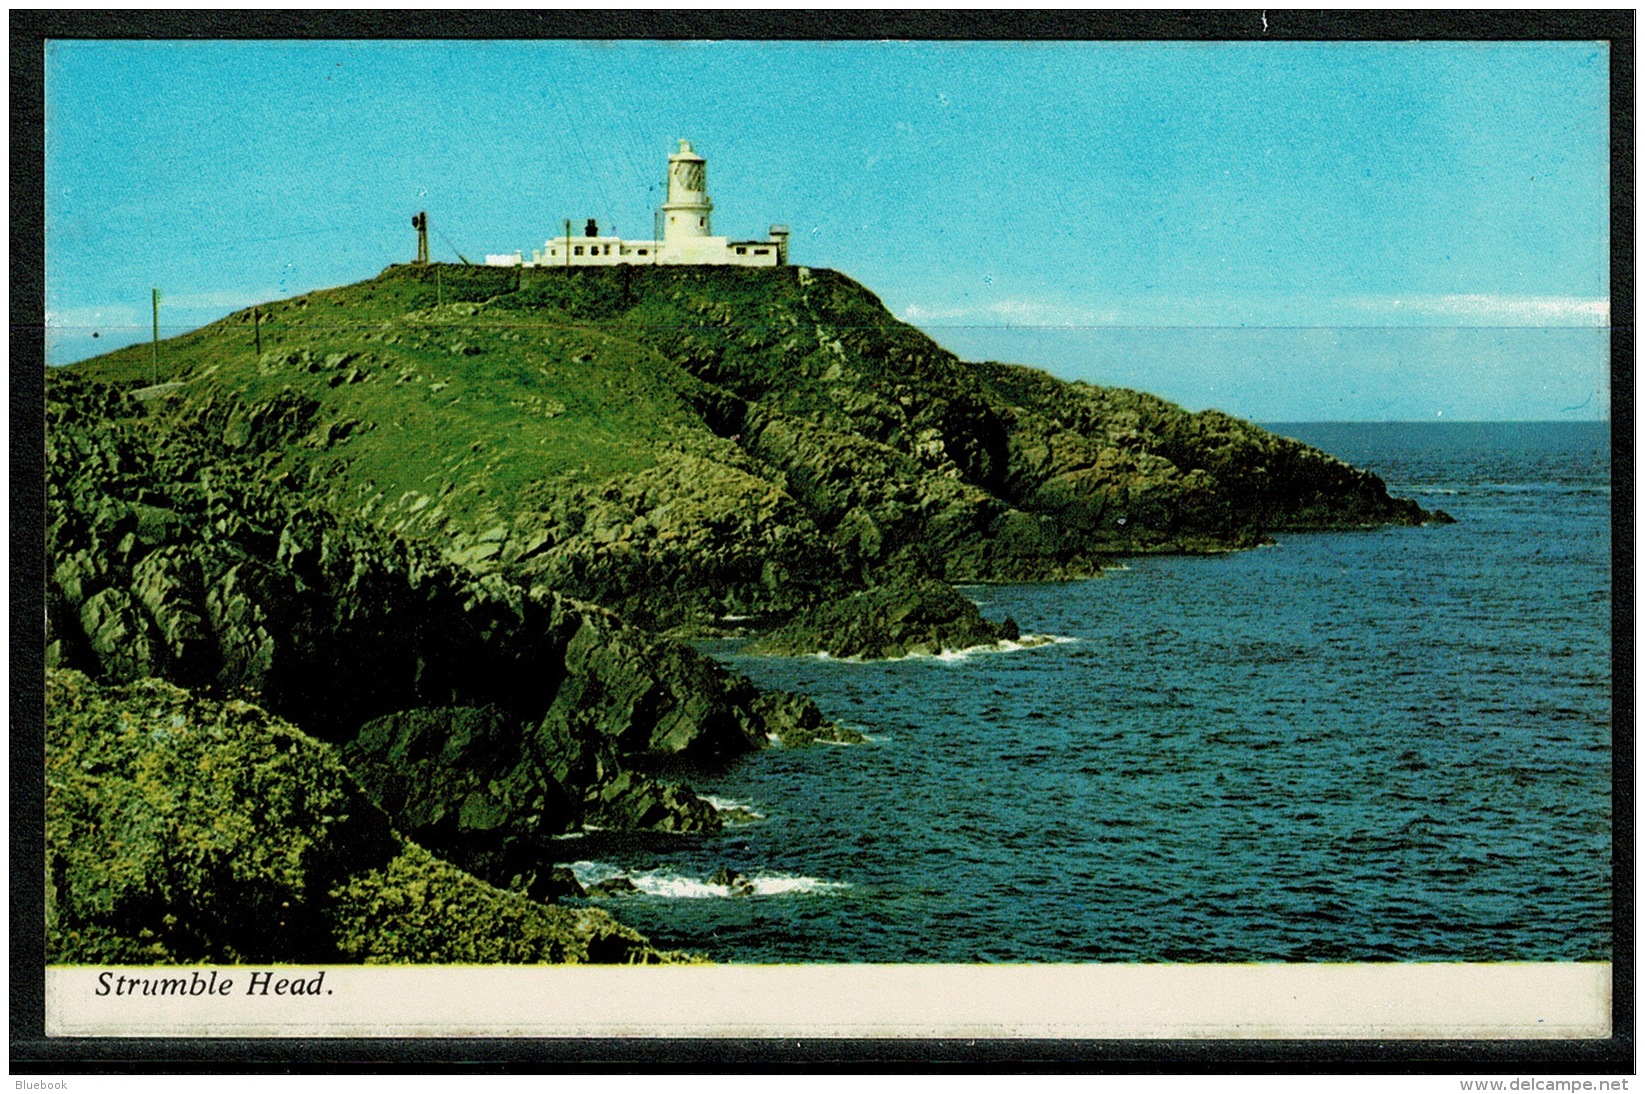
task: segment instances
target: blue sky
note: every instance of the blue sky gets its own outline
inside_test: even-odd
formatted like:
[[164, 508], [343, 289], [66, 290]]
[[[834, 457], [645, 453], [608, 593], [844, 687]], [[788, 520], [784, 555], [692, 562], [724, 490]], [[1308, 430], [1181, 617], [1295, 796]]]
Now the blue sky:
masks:
[[1603, 43], [1012, 43], [60, 42], [47, 44], [47, 299], [50, 361], [65, 362], [148, 337], [150, 286], [163, 289], [162, 334], [185, 329], [256, 302], [367, 278], [414, 253], [410, 214], [428, 209], [436, 259], [533, 249], [570, 217], [633, 237], [649, 236], [671, 141], [688, 136], [707, 158], [718, 232], [738, 236], [789, 223], [795, 263], [841, 269], [963, 357], [1011, 360], [1265, 420], [1603, 417], [1608, 405], [1608, 73]]

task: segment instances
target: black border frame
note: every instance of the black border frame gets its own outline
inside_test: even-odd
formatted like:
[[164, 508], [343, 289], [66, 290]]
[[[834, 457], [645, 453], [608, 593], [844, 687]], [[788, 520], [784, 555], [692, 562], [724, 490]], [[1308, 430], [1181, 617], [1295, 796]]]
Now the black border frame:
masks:
[[[15, 1074], [372, 1073], [655, 1073], [757, 1068], [763, 1073], [863, 1070], [944, 1073], [985, 1071], [1162, 1074], [1298, 1073], [1463, 1074], [1474, 1073], [1623, 1074], [1635, 1068], [1634, 574], [1634, 11], [1575, 11], [682, 11], [13, 11], [9, 14], [11, 115], [11, 354], [10, 420], [11, 676], [10, 1067]], [[121, 37], [196, 40], [362, 38], [969, 40], [1198, 40], [1221, 41], [1604, 40], [1610, 48], [1613, 653], [1613, 1035], [1610, 1039], [1554, 1041], [1255, 1040], [645, 1039], [48, 1038], [44, 1034], [44, 879], [34, 864], [44, 859], [43, 765], [43, 613], [36, 611], [45, 583], [43, 442], [44, 310], [44, 41]]]

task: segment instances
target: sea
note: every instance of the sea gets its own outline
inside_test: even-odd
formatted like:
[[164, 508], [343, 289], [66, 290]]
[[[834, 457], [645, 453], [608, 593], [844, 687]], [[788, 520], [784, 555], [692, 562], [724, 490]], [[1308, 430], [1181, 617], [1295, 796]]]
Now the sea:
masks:
[[[1383, 475], [1393, 492], [1454, 515], [1457, 524], [1275, 537], [1274, 545], [1215, 557], [1138, 557], [1091, 581], [965, 588], [991, 619], [1011, 615], [1025, 631], [1060, 639], [1037, 647], [874, 662], [744, 656], [734, 641], [702, 648], [759, 684], [811, 695], [828, 715], [868, 734], [867, 744], [767, 750], [687, 781], [744, 818], [717, 835], [637, 838], [592, 831], [559, 842], [563, 859], [585, 883], [626, 875], [638, 891], [592, 900], [663, 945], [737, 963], [938, 962], [1608, 961], [1612, 955], [1612, 602], [1610, 433], [1607, 423], [1558, 423], [1288, 423], [1268, 426]], [[715, 883], [722, 868], [747, 882]]]

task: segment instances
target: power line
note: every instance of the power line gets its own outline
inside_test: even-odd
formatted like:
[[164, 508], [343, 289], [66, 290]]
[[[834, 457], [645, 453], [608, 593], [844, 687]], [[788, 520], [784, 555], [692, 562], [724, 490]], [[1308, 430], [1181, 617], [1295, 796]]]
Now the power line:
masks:
[[607, 103], [612, 113], [612, 131], [620, 135], [620, 146], [636, 184], [647, 177], [643, 165], [648, 156], [640, 125], [636, 124], [635, 104], [631, 100], [625, 109], [614, 102]]
[[566, 101], [562, 91], [556, 82], [553, 87], [573, 137], [577, 143], [590, 179], [599, 193], [602, 205], [610, 218], [614, 219], [615, 210], [601, 178], [595, 170], [588, 153], [587, 146]]
[[471, 264], [461, 251], [449, 237], [440, 228], [436, 227], [433, 230], [457, 255], [465, 264]]

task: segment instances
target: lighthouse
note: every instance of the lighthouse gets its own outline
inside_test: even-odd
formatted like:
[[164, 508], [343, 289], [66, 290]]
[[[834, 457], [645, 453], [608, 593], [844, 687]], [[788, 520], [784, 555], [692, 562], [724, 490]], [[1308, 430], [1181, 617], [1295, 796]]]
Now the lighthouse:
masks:
[[597, 221], [589, 218], [583, 236], [573, 237], [568, 226], [564, 235], [548, 239], [527, 261], [522, 253], [486, 255], [487, 265], [567, 267], [597, 265], [725, 265], [769, 267], [787, 264], [790, 230], [784, 225], [773, 225], [765, 239], [734, 239], [713, 235], [713, 204], [707, 192], [706, 159], [694, 151], [689, 140], [680, 139], [677, 150], [668, 156], [667, 198], [658, 211], [661, 222], [660, 239], [635, 241], [601, 233]]
[[712, 237], [711, 220], [713, 206], [706, 189], [706, 160], [692, 150], [689, 140], [680, 139], [678, 151], [669, 156], [667, 201], [663, 205], [663, 240], [666, 250], [668, 244], [681, 244], [684, 240]]

